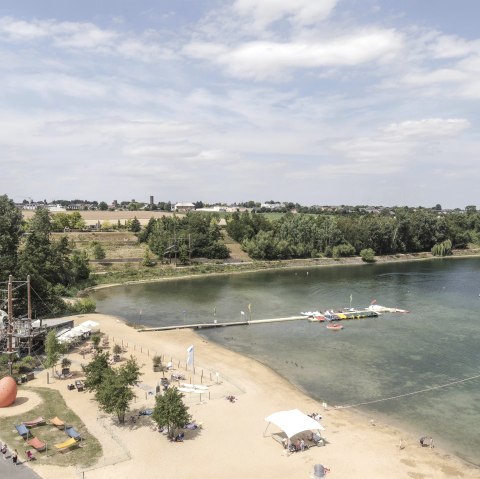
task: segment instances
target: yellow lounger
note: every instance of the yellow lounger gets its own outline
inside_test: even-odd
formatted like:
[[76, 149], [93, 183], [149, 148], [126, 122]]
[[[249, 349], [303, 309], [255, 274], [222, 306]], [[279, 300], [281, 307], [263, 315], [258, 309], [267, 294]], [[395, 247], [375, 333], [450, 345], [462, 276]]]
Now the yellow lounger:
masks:
[[58, 450], [63, 450], [71, 447], [77, 445], [78, 447], [79, 443], [73, 438], [70, 438], [62, 443], [56, 444], [55, 443], [55, 448]]

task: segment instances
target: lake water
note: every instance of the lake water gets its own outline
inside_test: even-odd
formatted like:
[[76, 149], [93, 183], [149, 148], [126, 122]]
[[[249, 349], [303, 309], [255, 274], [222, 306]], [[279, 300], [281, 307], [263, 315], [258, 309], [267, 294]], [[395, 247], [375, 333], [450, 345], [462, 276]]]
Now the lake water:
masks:
[[[320, 323], [301, 321], [201, 330], [203, 336], [230, 349], [255, 358], [267, 365], [315, 398], [333, 405], [354, 405], [405, 394], [400, 398], [360, 405], [358, 409], [376, 420], [382, 420], [416, 434], [433, 436], [436, 444], [472, 463], [480, 464], [480, 438], [478, 431], [480, 412], [480, 377], [435, 389], [431, 388], [480, 375], [480, 259], [464, 258], [403, 263], [280, 270], [115, 287], [96, 292], [97, 311], [120, 316], [130, 322], [153, 326], [185, 323], [235, 321], [248, 318], [250, 303], [252, 320], [297, 315], [300, 311], [334, 309], [351, 306], [359, 308], [368, 306], [374, 298], [378, 304], [411, 310], [410, 314], [385, 314], [379, 317], [343, 322], [344, 330], [337, 332], [329, 331]], [[428, 389], [418, 394], [407, 394]]]

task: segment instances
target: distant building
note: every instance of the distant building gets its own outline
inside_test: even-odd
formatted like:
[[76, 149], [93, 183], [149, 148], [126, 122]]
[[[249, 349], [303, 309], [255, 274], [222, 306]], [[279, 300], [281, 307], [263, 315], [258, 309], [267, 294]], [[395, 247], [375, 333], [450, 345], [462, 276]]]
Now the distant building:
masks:
[[58, 204], [48, 204], [47, 207], [48, 210], [53, 213], [58, 212], [65, 212], [67, 211], [66, 208], [65, 208]]
[[186, 212], [195, 210], [195, 205], [192, 203], [176, 203], [173, 207], [173, 211], [178, 212]]
[[261, 203], [261, 208], [272, 210], [276, 210], [281, 209], [285, 207], [285, 203], [263, 203], [262, 205]]

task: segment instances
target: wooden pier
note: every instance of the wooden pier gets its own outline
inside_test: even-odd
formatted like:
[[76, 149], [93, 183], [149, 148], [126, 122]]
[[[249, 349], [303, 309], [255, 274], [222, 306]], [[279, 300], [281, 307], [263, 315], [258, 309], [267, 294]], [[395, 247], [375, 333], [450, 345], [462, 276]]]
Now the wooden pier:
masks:
[[247, 320], [228, 322], [217, 322], [205, 323], [183, 324], [165, 326], [139, 329], [138, 332], [159, 331], [163, 331], [181, 329], [200, 329], [215, 328], [235, 326], [243, 326], [256, 324], [271, 323], [283, 322], [287, 321], [306, 320], [307, 316], [292, 316], [290, 317], [265, 319]]

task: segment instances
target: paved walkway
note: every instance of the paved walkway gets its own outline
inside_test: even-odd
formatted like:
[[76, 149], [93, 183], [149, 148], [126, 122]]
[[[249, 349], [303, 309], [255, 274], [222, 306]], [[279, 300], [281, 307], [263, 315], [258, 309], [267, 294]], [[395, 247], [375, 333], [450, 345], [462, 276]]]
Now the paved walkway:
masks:
[[41, 477], [32, 470], [32, 469], [22, 462], [18, 462], [16, 466], [13, 463], [10, 456], [10, 452], [8, 452], [6, 461], [0, 457], [0, 478], [17, 479], [41, 479]]

